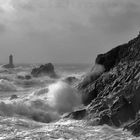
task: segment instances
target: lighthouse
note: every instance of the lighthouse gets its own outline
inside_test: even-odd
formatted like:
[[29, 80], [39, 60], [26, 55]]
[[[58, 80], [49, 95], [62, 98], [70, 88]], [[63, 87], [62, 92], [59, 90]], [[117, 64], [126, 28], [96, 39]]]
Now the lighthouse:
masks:
[[13, 63], [13, 56], [12, 53], [9, 57], [9, 64], [3, 65], [4, 68], [14, 68], [15, 67]]
[[9, 65], [12, 66], [13, 66], [13, 57], [12, 53], [9, 57]]

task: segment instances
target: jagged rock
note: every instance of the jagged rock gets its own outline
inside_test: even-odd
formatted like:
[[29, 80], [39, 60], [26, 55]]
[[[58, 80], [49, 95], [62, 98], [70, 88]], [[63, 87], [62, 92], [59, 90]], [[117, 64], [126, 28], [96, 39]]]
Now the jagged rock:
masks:
[[[89, 76], [91, 75], [86, 76], [91, 80], [88, 80], [85, 85], [85, 78], [81, 81], [80, 82], [76, 87], [82, 95], [83, 97], [83, 104], [88, 105], [86, 108], [86, 113], [80, 118], [86, 118], [90, 122], [97, 119], [98, 125], [109, 124], [107, 125], [119, 127], [135, 119], [140, 108], [140, 52], [140, 36], [139, 34], [136, 38], [123, 45], [121, 45], [104, 54], [98, 55], [95, 64], [100, 64], [106, 69], [96, 77], [96, 74], [95, 76], [96, 78], [92, 78], [93, 76], [94, 77], [94, 71], [91, 73], [93, 73], [92, 77]], [[133, 127], [129, 127], [132, 128], [127, 130], [132, 130], [133, 134], [140, 135], [139, 127], [140, 121], [138, 121], [140, 120], [136, 121], [131, 125], [129, 126], [135, 126]], [[73, 112], [73, 118], [77, 118], [78, 114], [75, 115]], [[80, 116], [80, 111], [79, 114]]]
[[[106, 78], [105, 74], [101, 75], [101, 76], [92, 86], [96, 83], [96, 85], [94, 90], [91, 91], [91, 95], [92, 93], [97, 95], [88, 106], [87, 111], [89, 115], [89, 118], [92, 119], [91, 114], [95, 113], [97, 118], [100, 118], [99, 124], [103, 124], [114, 125], [118, 127], [127, 122], [131, 120], [135, 119], [136, 113], [138, 112], [140, 105], [140, 95], [138, 94], [140, 91], [140, 84], [138, 80], [140, 77], [137, 77], [140, 71], [140, 62], [132, 62], [128, 64], [127, 65], [127, 66], [123, 63], [119, 65], [110, 71], [109, 73], [113, 73], [114, 71], [114, 76], [107, 81]], [[94, 92], [96, 88], [96, 93]], [[130, 68], [131, 65], [131, 70]], [[117, 72], [116, 70], [117, 67]]]
[[17, 99], [18, 97], [18, 96], [14, 94], [15, 95], [11, 95], [10, 100]]
[[15, 66], [11, 64], [5, 64], [7, 65], [3, 65], [3, 67], [8, 69], [13, 68], [15, 68]]
[[66, 78], [63, 80], [69, 84], [75, 83], [75, 82], [79, 80], [75, 77], [70, 77], [72, 76]]
[[86, 114], [86, 109], [82, 109], [80, 110], [79, 110], [72, 112], [65, 116], [63, 117], [66, 118], [77, 119], [78, 120], [82, 119]]
[[140, 136], [140, 118], [138, 118], [132, 122], [124, 127], [124, 131], [126, 129], [133, 132], [131, 133], [136, 136]]
[[57, 78], [57, 76], [55, 72], [53, 64], [49, 63], [47, 64], [39, 66], [41, 67], [35, 68], [33, 69], [31, 73], [31, 75], [33, 75], [35, 77], [42, 76], [46, 75], [52, 77], [53, 78]]

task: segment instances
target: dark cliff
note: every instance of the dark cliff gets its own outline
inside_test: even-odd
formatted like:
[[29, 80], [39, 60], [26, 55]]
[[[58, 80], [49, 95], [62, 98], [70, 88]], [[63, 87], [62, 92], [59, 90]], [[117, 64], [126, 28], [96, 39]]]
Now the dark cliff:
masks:
[[88, 106], [84, 109], [70, 114], [71, 117], [75, 118], [80, 119], [84, 117], [94, 124], [102, 125], [105, 124], [112, 126], [120, 127], [129, 122], [132, 124], [128, 124], [125, 128], [132, 131], [134, 135], [140, 136], [140, 131], [136, 129], [140, 127], [140, 120], [137, 116], [140, 108], [140, 34], [137, 37], [127, 43], [114, 48], [105, 54], [101, 54], [97, 56], [95, 64], [99, 64], [105, 67], [104, 71], [99, 74], [94, 76], [94, 71], [92, 75], [88, 75], [77, 85], [77, 89], [79, 90], [83, 97], [83, 103]]

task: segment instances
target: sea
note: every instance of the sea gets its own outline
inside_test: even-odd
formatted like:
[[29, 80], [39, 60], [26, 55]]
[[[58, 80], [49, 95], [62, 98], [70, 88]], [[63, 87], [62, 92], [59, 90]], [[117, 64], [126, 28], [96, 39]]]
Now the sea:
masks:
[[75, 110], [83, 106], [81, 102], [80, 95], [76, 89], [74, 89], [74, 86], [65, 80], [69, 77], [74, 77], [78, 80], [82, 79], [87, 72], [91, 70], [91, 65], [87, 64], [54, 64], [55, 70], [59, 77], [54, 79], [44, 75], [40, 77], [33, 77], [26, 79], [25, 77], [30, 75], [31, 71], [34, 67], [37, 67], [41, 64], [19, 64], [13, 69], [5, 69], [0, 65], [0, 140], [136, 140], [140, 139], [133, 136], [127, 131], [123, 131], [123, 128], [116, 128], [110, 127], [106, 125], [100, 126], [92, 126], [85, 120], [75, 120], [68, 118], [63, 117], [70, 112]]

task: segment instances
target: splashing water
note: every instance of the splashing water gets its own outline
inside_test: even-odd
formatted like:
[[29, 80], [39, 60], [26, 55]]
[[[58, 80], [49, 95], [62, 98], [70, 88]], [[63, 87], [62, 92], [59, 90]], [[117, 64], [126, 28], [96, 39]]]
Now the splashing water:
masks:
[[7, 103], [1, 102], [0, 105], [0, 115], [3, 116], [13, 116], [17, 115], [24, 116], [30, 119], [32, 119], [36, 121], [48, 123], [53, 121], [56, 120], [60, 119], [61, 114], [64, 113], [68, 112], [73, 111], [76, 106], [80, 105], [80, 99], [77, 94], [75, 90], [67, 84], [63, 82], [59, 81], [61, 82], [58, 82], [49, 86], [48, 89], [46, 88], [36, 91], [32, 94], [27, 97], [25, 97], [21, 100], [20, 98], [13, 102]]
[[[0, 84], [4, 86], [10, 85], [9, 91], [4, 93], [0, 100], [0, 140], [39, 140], [37, 139], [46, 140], [60, 139], [64, 140], [66, 139], [77, 140], [113, 140], [135, 140], [139, 139], [134, 137], [128, 132], [122, 131], [122, 129], [118, 129], [112, 128], [108, 126], [90, 126], [84, 120], [80, 121], [77, 121], [69, 119], [63, 119], [62, 116], [63, 113], [73, 111], [77, 106], [81, 105], [81, 98], [78, 94], [76, 90], [66, 83], [61, 81], [56, 82], [51, 79], [44, 77], [33, 78], [27, 81], [18, 79], [16, 77], [18, 73], [24, 71], [28, 73], [28, 69], [31, 70], [31, 67], [27, 67], [26, 70], [22, 68], [14, 69], [12, 72], [0, 73], [0, 77], [5, 77], [5, 81], [1, 81]], [[95, 73], [102, 72], [103, 68], [102, 66], [97, 66], [94, 70]], [[18, 89], [20, 86], [23, 87], [24, 92], [17, 90], [13, 92], [11, 87], [16, 86], [16, 89]], [[18, 98], [10, 100], [10, 91], [14, 94], [16, 94]], [[26, 82], [31, 88], [27, 89]], [[0, 86], [3, 92], [3, 88], [7, 89], [7, 88]], [[65, 76], [69, 76], [66, 71]], [[64, 77], [59, 78], [64, 80]], [[7, 94], [7, 96], [4, 95]]]
[[80, 96], [78, 96], [77, 92], [76, 94], [76, 90], [71, 87], [67, 84], [61, 81], [57, 83], [49, 86], [49, 91], [47, 95], [48, 99], [48, 102], [50, 106], [51, 107], [58, 111], [60, 113], [70, 112], [73, 111], [74, 107], [79, 106], [81, 102], [80, 100]]
[[0, 91], [17, 91], [17, 89], [16, 85], [12, 84], [14, 83], [3, 79], [0, 79]]

